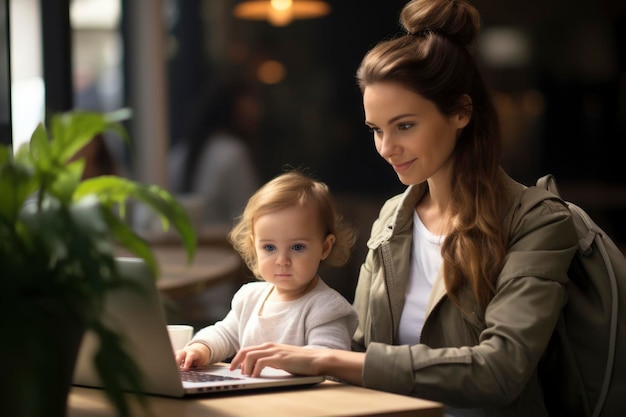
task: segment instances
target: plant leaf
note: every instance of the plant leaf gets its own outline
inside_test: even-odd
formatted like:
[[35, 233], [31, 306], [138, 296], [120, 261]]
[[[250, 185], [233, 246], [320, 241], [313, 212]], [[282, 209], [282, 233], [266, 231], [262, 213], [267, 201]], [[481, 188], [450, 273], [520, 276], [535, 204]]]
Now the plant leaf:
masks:
[[42, 249], [48, 253], [48, 267], [50, 267], [61, 259], [65, 259], [69, 253], [66, 242], [66, 237], [68, 236], [67, 223], [67, 216], [62, 213], [64, 209], [61, 205], [58, 200], [45, 197], [39, 206], [36, 200], [30, 199], [25, 202], [23, 208], [20, 213], [20, 219], [23, 224], [26, 231], [33, 238], [33, 242], [42, 247]]
[[182, 240], [188, 255], [188, 262], [192, 261], [195, 255], [195, 249], [197, 236], [193, 228], [187, 211], [169, 192], [155, 185], [147, 185], [139, 184], [134, 196], [138, 200], [146, 204], [154, 210], [159, 216], [164, 226], [164, 230], [167, 230], [167, 224], [164, 222], [168, 221], [175, 227]]
[[142, 374], [132, 358], [122, 346], [124, 341], [114, 332], [102, 325], [98, 325], [93, 327], [100, 341], [100, 348], [95, 356], [94, 361], [100, 377], [102, 380], [107, 395], [118, 411], [120, 417], [130, 417], [130, 413], [125, 391], [122, 389], [125, 387], [134, 393], [146, 411], [149, 407], [145, 395], [142, 390], [143, 384]]
[[50, 148], [50, 142], [44, 125], [41, 122], [36, 128], [33, 133], [30, 140], [28, 150], [32, 159], [36, 166], [37, 170], [48, 171], [52, 165], [52, 156]]
[[51, 127], [51, 134], [53, 141], [52, 147], [55, 158], [62, 164], [71, 159], [75, 154], [92, 140], [106, 129], [107, 121], [102, 113], [83, 111], [75, 111], [52, 115], [50, 123]]
[[4, 190], [0, 202], [0, 216], [4, 217], [11, 223], [15, 222], [18, 217], [19, 211], [29, 195], [35, 191], [37, 186], [37, 181], [33, 173], [33, 170], [28, 167], [16, 164], [12, 162], [0, 164], [0, 189]]
[[82, 175], [85, 165], [85, 159], [79, 159], [81, 160], [74, 161], [62, 167], [57, 168], [56, 176], [54, 174], [54, 179], [49, 186], [48, 191], [59, 198], [63, 202], [68, 203], [72, 200], [72, 196], [75, 190], [82, 179]]
[[175, 227], [181, 238], [188, 255], [188, 262], [192, 261], [195, 254], [196, 234], [192, 227], [188, 213], [180, 203], [168, 192], [162, 188], [154, 185], [145, 185], [115, 176], [101, 176], [94, 178], [88, 179], [80, 183], [74, 194], [74, 199], [79, 199], [89, 194], [95, 194], [105, 206], [110, 207], [117, 205], [125, 205], [128, 199], [134, 199], [149, 206], [158, 215], [162, 222], [165, 231], [169, 228], [169, 222]]
[[3, 146], [1, 147], [0, 148], [0, 166], [3, 166], [11, 161], [12, 161], [12, 153], [9, 147]]
[[108, 113], [103, 113], [91, 111], [71, 111], [59, 114], [53, 115], [50, 120], [52, 141], [52, 151], [54, 156], [59, 162], [64, 163], [71, 159], [76, 153], [90, 142], [97, 136], [107, 131], [112, 131], [119, 135], [122, 140], [130, 145], [126, 130], [120, 122], [130, 117], [131, 112], [127, 109], [121, 109], [116, 111]]
[[151, 248], [145, 240], [140, 237], [125, 223], [111, 213], [107, 211], [105, 217], [110, 232], [114, 235], [117, 241], [125, 248], [144, 260], [153, 271], [157, 278], [159, 275], [159, 271], [158, 264]]
[[123, 108], [105, 113], [104, 116], [108, 123], [117, 124], [123, 121], [128, 120], [132, 117], [132, 110], [129, 108]]
[[23, 294], [45, 294], [59, 300], [88, 328], [100, 335], [101, 349], [95, 360], [107, 394], [122, 416], [129, 415], [125, 386], [141, 394], [141, 377], [133, 360], [125, 350], [124, 341], [101, 321], [105, 297], [109, 290], [132, 283], [119, 275], [115, 263], [114, 243], [118, 243], [143, 259], [157, 272], [158, 265], [149, 245], [124, 222], [125, 208], [130, 200], [150, 207], [158, 214], [165, 228], [171, 224], [177, 229], [191, 261], [195, 253], [196, 236], [186, 211], [168, 192], [158, 187], [144, 185], [115, 176], [99, 177], [82, 181], [85, 159], [70, 162], [82, 148], [99, 135], [111, 131], [131, 145], [121, 121], [131, 116], [128, 108], [110, 113], [72, 111], [51, 116], [48, 125], [39, 123], [29, 141], [14, 152], [8, 147], [0, 146], [0, 275], [0, 293], [3, 305], [22, 305], [25, 301]]

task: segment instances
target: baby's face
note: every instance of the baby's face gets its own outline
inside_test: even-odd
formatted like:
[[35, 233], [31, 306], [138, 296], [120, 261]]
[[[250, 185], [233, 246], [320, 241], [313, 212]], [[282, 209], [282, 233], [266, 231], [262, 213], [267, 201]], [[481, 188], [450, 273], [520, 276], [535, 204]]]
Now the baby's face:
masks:
[[296, 299], [310, 290], [312, 281], [316, 276], [320, 261], [326, 258], [330, 252], [334, 239], [333, 235], [326, 236], [315, 208], [294, 206], [276, 212], [265, 214], [256, 219], [254, 226], [254, 240], [259, 272], [264, 280], [275, 285], [275, 292], [281, 295], [282, 300]]

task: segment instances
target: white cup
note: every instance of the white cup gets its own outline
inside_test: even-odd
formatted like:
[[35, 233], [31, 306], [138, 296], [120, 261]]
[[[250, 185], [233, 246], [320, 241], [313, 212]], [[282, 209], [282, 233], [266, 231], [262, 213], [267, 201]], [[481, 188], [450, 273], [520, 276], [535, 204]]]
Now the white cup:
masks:
[[167, 328], [172, 346], [174, 352], [183, 348], [191, 339], [193, 335], [193, 327], [190, 325], [167, 325]]

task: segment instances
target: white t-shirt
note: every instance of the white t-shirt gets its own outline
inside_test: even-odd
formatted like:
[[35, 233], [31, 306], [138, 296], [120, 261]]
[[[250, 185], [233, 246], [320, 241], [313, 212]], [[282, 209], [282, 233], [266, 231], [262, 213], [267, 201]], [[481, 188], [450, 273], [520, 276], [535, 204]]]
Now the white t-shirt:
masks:
[[[420, 337], [424, 322], [427, 305], [434, 282], [442, 265], [441, 247], [446, 235], [436, 235], [430, 232], [422, 222], [418, 215], [414, 211], [413, 243], [411, 251], [410, 270], [405, 303], [401, 317], [399, 326], [398, 343], [412, 345], [420, 343]], [[450, 407], [445, 408], [445, 417], [479, 417], [484, 415], [480, 409], [475, 410], [469, 409], [457, 409]]]
[[411, 345], [419, 343], [422, 328], [424, 323], [426, 309], [435, 279], [442, 265], [441, 246], [446, 236], [432, 234], [425, 226], [414, 210], [413, 240], [411, 250], [410, 269], [405, 301], [399, 325], [398, 343]]

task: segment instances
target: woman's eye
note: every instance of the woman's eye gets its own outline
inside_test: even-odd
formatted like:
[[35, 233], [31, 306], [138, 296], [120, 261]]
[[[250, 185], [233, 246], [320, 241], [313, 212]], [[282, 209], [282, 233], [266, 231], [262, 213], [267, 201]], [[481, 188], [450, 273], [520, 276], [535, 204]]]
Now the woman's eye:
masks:
[[263, 250], [265, 250], [267, 252], [272, 252], [277, 249], [276, 248], [275, 246], [270, 244], [267, 244], [263, 246]]
[[381, 131], [379, 128], [372, 127], [368, 127], [369, 132], [374, 135], [380, 135]]
[[294, 244], [291, 249], [297, 252], [303, 251], [305, 249], [305, 245], [301, 244]]
[[398, 129], [401, 130], [406, 130], [410, 129], [413, 125], [413, 123], [402, 123], [398, 125]]

